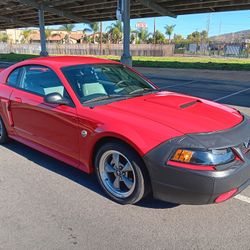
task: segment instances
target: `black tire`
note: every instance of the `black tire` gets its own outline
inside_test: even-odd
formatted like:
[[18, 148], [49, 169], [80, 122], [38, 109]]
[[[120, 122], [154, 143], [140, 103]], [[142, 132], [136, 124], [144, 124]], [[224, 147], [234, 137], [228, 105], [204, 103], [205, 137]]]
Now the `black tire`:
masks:
[[0, 144], [4, 144], [8, 142], [9, 140], [9, 138], [7, 133], [6, 128], [3, 121], [1, 117], [0, 118]]
[[[147, 172], [143, 161], [137, 153], [131, 148], [124, 143], [118, 142], [110, 142], [106, 143], [99, 148], [95, 157], [95, 171], [99, 182], [106, 194], [113, 200], [123, 205], [128, 204], [135, 204], [141, 200], [150, 193], [151, 187], [150, 189], [150, 184], [149, 177]], [[131, 163], [130, 165], [133, 169], [133, 174], [135, 181], [133, 192], [127, 197], [121, 198], [116, 195], [108, 190], [107, 186], [105, 186], [101, 172], [100, 173], [101, 160], [104, 155], [113, 150], [122, 154], [124, 156], [119, 156], [121, 157], [125, 156], [127, 160]], [[126, 183], [124, 182], [123, 186]]]

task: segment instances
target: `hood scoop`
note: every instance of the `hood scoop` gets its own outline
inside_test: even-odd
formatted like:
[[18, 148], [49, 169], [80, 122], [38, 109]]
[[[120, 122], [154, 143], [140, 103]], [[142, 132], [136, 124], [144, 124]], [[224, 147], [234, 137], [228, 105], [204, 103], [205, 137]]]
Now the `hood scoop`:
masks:
[[180, 106], [181, 109], [185, 109], [194, 105], [198, 103], [202, 103], [202, 101], [200, 100], [195, 100], [181, 105]]
[[194, 97], [190, 97], [181, 95], [175, 95], [171, 93], [172, 94], [166, 94], [156, 95], [152, 97], [146, 98], [145, 101], [153, 103], [167, 107], [181, 110], [185, 109], [199, 103], [203, 103], [202, 101]]

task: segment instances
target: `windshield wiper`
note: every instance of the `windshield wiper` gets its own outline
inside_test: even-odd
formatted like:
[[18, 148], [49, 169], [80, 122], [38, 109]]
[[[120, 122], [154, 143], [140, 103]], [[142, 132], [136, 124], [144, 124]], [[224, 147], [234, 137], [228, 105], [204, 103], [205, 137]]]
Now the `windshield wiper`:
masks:
[[83, 102], [84, 104], [93, 102], [107, 100], [107, 99], [120, 98], [125, 98], [127, 97], [123, 95], [111, 94], [109, 95], [101, 96], [94, 98], [91, 99]]
[[142, 88], [134, 90], [130, 92], [129, 91], [129, 95], [131, 95], [139, 93], [144, 94], [144, 93], [157, 92], [161, 91], [161, 89], [157, 89], [147, 88]]

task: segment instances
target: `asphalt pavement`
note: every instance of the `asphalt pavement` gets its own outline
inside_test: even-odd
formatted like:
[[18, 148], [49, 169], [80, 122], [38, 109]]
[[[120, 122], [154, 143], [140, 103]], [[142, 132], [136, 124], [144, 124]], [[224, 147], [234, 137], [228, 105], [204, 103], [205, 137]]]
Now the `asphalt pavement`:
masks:
[[220, 80], [212, 80], [204, 78], [197, 79], [181, 77], [174, 77], [150, 75], [144, 74], [148, 77], [159, 87], [165, 90], [176, 92], [189, 95], [195, 96], [228, 105], [232, 105], [250, 108], [250, 80], [249, 78], [249, 82], [242, 81], [238, 81]]
[[[0, 146], [0, 250], [27, 249], [170, 249], [243, 249], [250, 250], [250, 186], [240, 196], [218, 205], [193, 206], [187, 205], [176, 205], [155, 200], [151, 198], [136, 205], [123, 206], [110, 201], [101, 190], [94, 176], [87, 175], [67, 165], [16, 142], [12, 142], [5, 146]], [[168, 90], [195, 95], [204, 98], [239, 107], [242, 111], [250, 115], [250, 83], [235, 81], [225, 81], [201, 79], [197, 80], [185, 78], [150, 75], [151, 79], [159, 86]]]

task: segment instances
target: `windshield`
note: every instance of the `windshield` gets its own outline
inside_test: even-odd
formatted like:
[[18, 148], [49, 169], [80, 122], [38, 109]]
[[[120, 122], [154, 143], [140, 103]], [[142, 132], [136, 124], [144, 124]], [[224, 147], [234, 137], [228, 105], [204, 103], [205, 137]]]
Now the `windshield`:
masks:
[[94, 64], [90, 65], [80, 65], [61, 68], [63, 73], [81, 102], [84, 103], [94, 102], [104, 100], [119, 99], [127, 98], [142, 94], [149, 93], [155, 89], [151, 84], [134, 72], [126, 67], [122, 65], [118, 64]]

